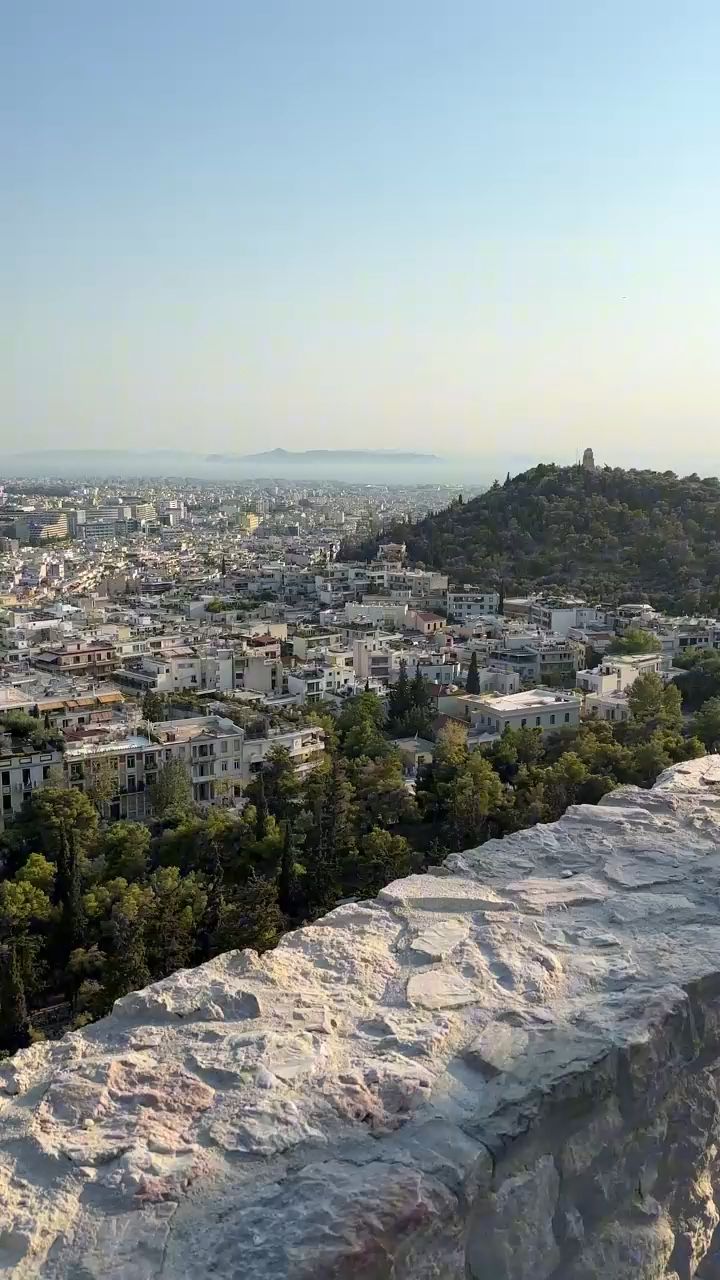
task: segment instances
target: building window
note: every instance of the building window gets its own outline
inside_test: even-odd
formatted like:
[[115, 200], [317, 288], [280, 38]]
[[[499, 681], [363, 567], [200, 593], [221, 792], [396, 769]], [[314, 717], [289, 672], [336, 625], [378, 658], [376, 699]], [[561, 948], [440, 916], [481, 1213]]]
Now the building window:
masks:
[[570, 721], [570, 714], [571, 713], [567, 712], [564, 715], [564, 719], [565, 723], [569, 723]]
[[43, 779], [44, 781], [48, 779], [50, 771], [50, 766], [46, 765], [43, 768]]
[[541, 717], [537, 715], [535, 721], [536, 727], [540, 727], [541, 723]]
[[2, 786], [10, 786], [10, 772], [6, 770], [2, 772]]
[[521, 721], [521, 727], [523, 728], [527, 726], [527, 720], [528, 719], [524, 718]]
[[550, 723], [554, 725], [556, 721], [556, 717], [554, 713], [550, 715]]
[[12, 807], [12, 800], [10, 795], [3, 795], [3, 811], [7, 812], [11, 811]]
[[126, 765], [127, 769], [135, 769], [135, 755], [128, 755], [126, 761]]

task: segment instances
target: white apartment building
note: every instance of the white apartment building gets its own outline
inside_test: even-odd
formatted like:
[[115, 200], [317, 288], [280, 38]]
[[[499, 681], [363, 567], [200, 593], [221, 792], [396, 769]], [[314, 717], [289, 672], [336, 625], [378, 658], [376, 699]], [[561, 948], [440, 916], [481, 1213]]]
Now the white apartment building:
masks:
[[589, 694], [597, 695], [614, 694], [628, 689], [640, 675], [651, 673], [659, 675], [666, 683], [670, 681], [675, 673], [672, 667], [670, 655], [658, 652], [651, 654], [624, 655], [605, 659], [600, 665], [594, 668], [577, 671], [577, 686]]
[[457, 682], [461, 675], [461, 663], [454, 654], [429, 654], [411, 650], [394, 650], [391, 656], [392, 662], [390, 682], [395, 683], [399, 677], [401, 664], [404, 660], [406, 664], [408, 678], [412, 679], [415, 675], [418, 667], [423, 678], [432, 684], [449, 685]]
[[584, 709], [585, 715], [589, 718], [594, 718], [616, 723], [624, 723], [632, 718], [626, 690], [610, 690], [604, 692], [590, 693], [586, 696]]
[[388, 599], [368, 596], [363, 598], [363, 603], [347, 602], [344, 607], [344, 617], [349, 622], [366, 622], [378, 627], [386, 625], [401, 629], [407, 622], [409, 607], [407, 602], [394, 602]]
[[290, 639], [292, 647], [293, 656], [302, 661], [310, 659], [325, 649], [340, 646], [342, 642], [342, 634], [340, 630], [324, 628], [305, 628], [296, 632]]
[[288, 674], [288, 693], [296, 696], [301, 703], [311, 703], [320, 701], [327, 696], [350, 695], [356, 691], [358, 683], [351, 661], [349, 666], [342, 664], [325, 663], [305, 668], [296, 669]]
[[376, 634], [367, 638], [357, 638], [352, 641], [353, 667], [359, 682], [371, 681], [375, 680], [385, 683], [389, 681], [393, 672], [393, 652]]
[[13, 741], [9, 734], [0, 734], [0, 791], [2, 798], [0, 804], [0, 830], [20, 812], [25, 801], [30, 798], [35, 790], [47, 782], [52, 766], [62, 766], [62, 752], [55, 748], [40, 751], [32, 749], [29, 745]]
[[257, 738], [247, 737], [244, 730], [225, 717], [213, 715], [163, 722], [154, 726], [152, 739], [144, 734], [128, 734], [103, 741], [77, 743], [65, 747], [64, 765], [68, 784], [81, 790], [87, 789], [102, 762], [108, 761], [117, 778], [117, 792], [107, 806], [107, 816], [113, 820], [121, 818], [141, 820], [152, 813], [151, 790], [161, 768], [172, 760], [181, 760], [191, 778], [194, 801], [199, 804], [242, 804], [243, 789], [274, 746], [285, 745], [301, 771], [313, 766], [324, 749], [324, 733], [320, 727], [307, 727]]
[[448, 615], [463, 623], [474, 617], [498, 615], [500, 597], [496, 591], [483, 591], [466, 584], [463, 588], [449, 588], [447, 595], [447, 607]]
[[529, 622], [542, 630], [566, 637], [571, 628], [585, 625], [598, 620], [598, 612], [596, 606], [590, 606], [578, 601], [554, 601], [532, 600], [529, 607]]
[[710, 652], [720, 650], [720, 621], [714, 619], [668, 618], [654, 621], [652, 629], [663, 652], [672, 655], [699, 652]]
[[268, 657], [262, 652], [246, 651], [235, 655], [235, 688], [269, 695], [283, 693], [285, 678], [285, 669], [280, 657]]
[[554, 689], [537, 688], [505, 696], [489, 696], [475, 695], [472, 700], [474, 704], [472, 712], [468, 711], [467, 718], [476, 730], [501, 734], [504, 729], [539, 728], [546, 734], [565, 727], [575, 727], [579, 724], [582, 699], [577, 695], [558, 691]]
[[143, 691], [150, 690], [162, 693], [169, 693], [187, 690], [228, 692], [235, 688], [235, 656], [232, 650], [196, 650], [191, 647], [178, 647], [166, 651], [160, 656], [143, 655], [138, 666], [131, 669], [125, 668], [115, 673], [114, 678], [121, 684]]

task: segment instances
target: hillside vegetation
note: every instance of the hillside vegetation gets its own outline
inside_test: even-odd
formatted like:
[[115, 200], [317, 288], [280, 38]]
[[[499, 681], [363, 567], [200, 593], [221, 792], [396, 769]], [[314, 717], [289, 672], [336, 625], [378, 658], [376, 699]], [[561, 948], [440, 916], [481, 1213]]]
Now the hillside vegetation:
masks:
[[[406, 541], [410, 560], [446, 571], [457, 581], [504, 584], [506, 593], [543, 588], [570, 588], [594, 598], [649, 599], [658, 607], [687, 611], [720, 607], [720, 482], [717, 478], [677, 477], [675, 473], [601, 468], [591, 473], [579, 466], [565, 467], [543, 464], [493, 487], [467, 503], [457, 500], [448, 508], [413, 525], [397, 525], [384, 531], [383, 537]], [[344, 558], [373, 556], [377, 545], [369, 542], [343, 549]]]

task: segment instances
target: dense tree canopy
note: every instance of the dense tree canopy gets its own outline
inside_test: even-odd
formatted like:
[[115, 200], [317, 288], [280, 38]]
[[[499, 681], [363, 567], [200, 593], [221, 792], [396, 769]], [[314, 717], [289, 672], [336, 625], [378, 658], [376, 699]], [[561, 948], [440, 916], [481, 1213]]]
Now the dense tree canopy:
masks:
[[48, 1010], [60, 1009], [62, 1026], [101, 1017], [127, 991], [233, 947], [272, 948], [285, 930], [312, 919], [347, 897], [369, 898], [392, 879], [427, 867], [447, 854], [561, 815], [570, 803], [594, 803], [619, 783], [651, 784], [663, 769], [720, 742], [720, 697], [703, 705], [694, 724], [702, 742], [683, 731], [679, 690], [653, 675], [641, 676], [629, 694], [634, 718], [628, 725], [589, 721], [544, 737], [535, 729], [508, 730], [487, 748], [469, 748], [465, 724], [448, 720], [437, 737], [433, 759], [412, 785], [409, 763], [390, 740], [396, 726], [423, 706], [424, 687], [417, 676], [400, 681], [389, 710], [369, 691], [349, 700], [327, 732], [328, 750], [316, 769], [300, 778], [286, 750], [274, 749], [248, 788], [246, 809], [196, 810], [187, 794], [186, 775], [176, 771], [161, 774], [159, 815], [146, 825], [125, 820], [107, 824], [89, 798], [76, 790], [51, 786], [38, 790], [0, 840], [0, 1053], [20, 1047], [43, 1027]]
[[[679, 479], [674, 473], [604, 468], [591, 472], [579, 466], [565, 467], [543, 464], [493, 487], [469, 502], [457, 503], [412, 525], [397, 525], [384, 530], [380, 538], [406, 542], [410, 560], [449, 572], [457, 581], [504, 584], [507, 592], [569, 586], [595, 600], [622, 595], [629, 600], [650, 599], [654, 605], [681, 611], [720, 608], [720, 480], [692, 475]], [[377, 552], [377, 539], [343, 547], [344, 558], [371, 558]]]

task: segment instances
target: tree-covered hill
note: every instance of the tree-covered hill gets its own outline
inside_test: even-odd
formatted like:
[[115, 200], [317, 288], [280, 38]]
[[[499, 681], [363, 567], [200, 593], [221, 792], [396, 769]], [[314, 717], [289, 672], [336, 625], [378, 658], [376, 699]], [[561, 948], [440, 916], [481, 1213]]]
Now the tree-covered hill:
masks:
[[[544, 463], [491, 488], [466, 504], [460, 498], [448, 508], [413, 525], [397, 525], [383, 531], [383, 539], [405, 540], [410, 560], [449, 572], [455, 581], [504, 584], [507, 592], [543, 587], [571, 588], [594, 598], [649, 598], [656, 606], [683, 610], [716, 609], [720, 604], [720, 480], [692, 475], [680, 479], [674, 473], [606, 468], [589, 471], [580, 466], [564, 467]], [[342, 549], [345, 558], [374, 556], [377, 544], [368, 542]]]

